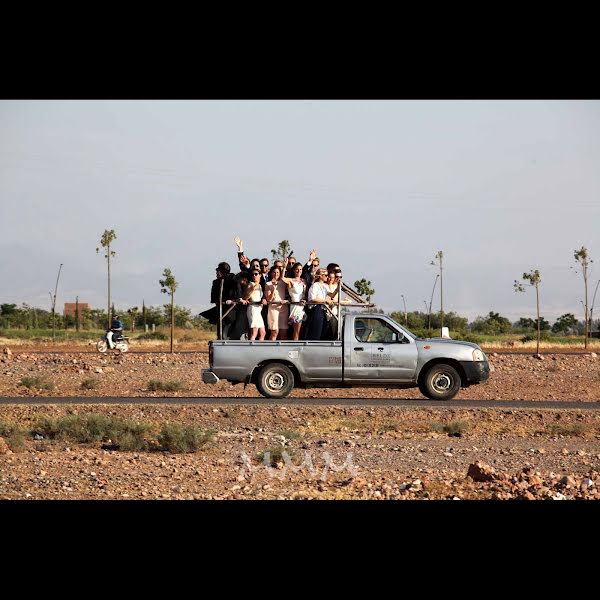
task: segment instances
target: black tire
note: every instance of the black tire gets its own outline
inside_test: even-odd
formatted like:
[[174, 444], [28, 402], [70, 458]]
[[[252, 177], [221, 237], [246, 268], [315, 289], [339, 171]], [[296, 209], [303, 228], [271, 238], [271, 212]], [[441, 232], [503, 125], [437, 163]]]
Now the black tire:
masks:
[[256, 387], [261, 395], [268, 398], [283, 398], [288, 396], [294, 388], [294, 376], [292, 372], [286, 365], [279, 363], [272, 363], [261, 368], [256, 381]]
[[424, 396], [433, 400], [450, 400], [460, 391], [461, 385], [461, 379], [459, 374], [455, 368], [447, 364], [437, 364], [428, 369], [419, 382], [419, 389]]

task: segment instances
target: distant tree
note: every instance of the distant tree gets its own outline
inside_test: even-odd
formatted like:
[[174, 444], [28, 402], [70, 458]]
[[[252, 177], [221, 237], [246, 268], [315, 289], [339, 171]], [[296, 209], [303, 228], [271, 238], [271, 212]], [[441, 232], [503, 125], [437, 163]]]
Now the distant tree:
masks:
[[588, 273], [589, 265], [594, 262], [589, 256], [588, 251], [583, 245], [579, 250], [574, 250], [574, 259], [578, 264], [584, 280], [585, 302], [584, 306], [585, 308], [585, 328], [584, 349], [588, 348], [589, 315], [588, 308]]
[[139, 307], [135, 306], [127, 310], [127, 313], [130, 315], [131, 319], [131, 331], [135, 331], [135, 325], [137, 317], [139, 312]]
[[[468, 324], [468, 319], [459, 315], [452, 311], [451, 311], [443, 315], [444, 320], [443, 323], [453, 331], [466, 331]], [[440, 312], [435, 314], [431, 315], [431, 329], [440, 329], [442, 326], [442, 316]]]
[[161, 307], [145, 306], [147, 324], [150, 326], [154, 325], [159, 327], [165, 323], [164, 311]]
[[161, 293], [168, 293], [171, 297], [171, 331], [170, 352], [173, 353], [173, 349], [174, 327], [175, 323], [174, 310], [174, 293], [178, 286], [178, 284], [174, 276], [169, 268], [165, 268], [163, 272], [163, 279], [159, 280], [159, 283], [161, 287]]
[[362, 296], [366, 296], [367, 302], [371, 303], [371, 297], [374, 295], [375, 291], [371, 286], [371, 281], [368, 281], [364, 278], [361, 279], [354, 282], [355, 288], [358, 294]]
[[534, 320], [530, 318], [521, 317], [517, 323], [514, 325], [518, 328], [525, 329], [535, 329], [537, 325], [535, 320]]
[[567, 334], [569, 331], [574, 329], [578, 323], [578, 321], [573, 313], [565, 313], [558, 318], [555, 322], [552, 327], [552, 331], [555, 333], [563, 333]]
[[[174, 322], [176, 327], [185, 328], [189, 328], [192, 326], [192, 322], [193, 318], [190, 309], [179, 305], [175, 305], [173, 313], [174, 315]], [[167, 304], [163, 306], [163, 314], [166, 319], [170, 319], [171, 306]]]
[[278, 260], [284, 261], [285, 259], [293, 254], [293, 251], [288, 240], [282, 240], [278, 245], [276, 249], [271, 250], [273, 261]]
[[[536, 293], [537, 326], [537, 339], [536, 354], [539, 354], [539, 349], [541, 333], [540, 311], [539, 298], [539, 286], [541, 282], [541, 275], [538, 269], [532, 270], [528, 273], [523, 273], [522, 279], [527, 282], [532, 286], [535, 287]], [[515, 280], [513, 286], [515, 292], [520, 293], [525, 292], [525, 287], [519, 281]]]
[[510, 332], [512, 328], [511, 322], [506, 318], [497, 313], [490, 311], [486, 317], [478, 317], [471, 325], [471, 330], [475, 332], [490, 335], [496, 335]]
[[[111, 250], [111, 245], [117, 237], [114, 230], [105, 230], [101, 237], [100, 244], [104, 248], [106, 253], [104, 255], [107, 261], [108, 283], [107, 315], [108, 328], [110, 328], [112, 323], [111, 316], [111, 286], [110, 263], [110, 259], [116, 255], [116, 252]], [[100, 252], [100, 248], [96, 247], [96, 253]]]
[[212, 332], [216, 332], [216, 326], [211, 324], [207, 319], [199, 315], [197, 315], [192, 319], [192, 323], [197, 327], [202, 330], [210, 331]]

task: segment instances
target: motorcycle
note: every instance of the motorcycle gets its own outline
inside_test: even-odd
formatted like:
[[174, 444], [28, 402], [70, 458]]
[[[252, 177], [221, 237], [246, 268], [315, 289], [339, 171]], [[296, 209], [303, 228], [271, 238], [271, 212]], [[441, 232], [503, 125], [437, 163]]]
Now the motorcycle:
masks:
[[[114, 345], [113, 349], [121, 352], [119, 353], [126, 353], [129, 349], [129, 338], [123, 335], [118, 339], [114, 341]], [[102, 353], [106, 353], [110, 346], [108, 342], [107, 336], [108, 330], [103, 337], [97, 342], [96, 347], [98, 352]]]

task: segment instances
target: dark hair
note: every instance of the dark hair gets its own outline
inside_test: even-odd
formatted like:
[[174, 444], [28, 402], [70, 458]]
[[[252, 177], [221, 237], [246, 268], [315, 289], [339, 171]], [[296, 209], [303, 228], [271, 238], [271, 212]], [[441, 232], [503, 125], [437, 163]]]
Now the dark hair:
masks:
[[217, 270], [221, 272], [223, 274], [229, 274], [231, 269], [230, 265], [226, 262], [222, 262], [218, 264]]
[[281, 275], [281, 267], [277, 266], [272, 266], [269, 271], [269, 278], [272, 278], [273, 273], [276, 269], [277, 270], [280, 272], [280, 277]]
[[262, 258], [261, 260], [260, 258], [259, 265], [260, 263], [262, 268], [262, 262], [265, 261], [266, 261], [268, 265], [269, 263], [269, 259], [267, 258]]
[[329, 263], [327, 266], [327, 271], [330, 272], [335, 272], [335, 270], [340, 268], [338, 263]]
[[256, 258], [255, 258], [251, 260], [250, 263], [251, 265], [254, 262], [256, 262], [260, 264], [260, 259]]

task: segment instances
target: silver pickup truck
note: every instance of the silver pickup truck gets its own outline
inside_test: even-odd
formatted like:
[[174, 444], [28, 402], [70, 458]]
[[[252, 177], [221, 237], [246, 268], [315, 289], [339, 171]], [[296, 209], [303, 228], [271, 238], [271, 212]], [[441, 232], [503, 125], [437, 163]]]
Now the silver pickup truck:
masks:
[[431, 399], [446, 400], [453, 398], [461, 388], [486, 381], [489, 377], [490, 369], [486, 356], [478, 345], [444, 338], [420, 339], [385, 314], [360, 313], [342, 315], [341, 341], [261, 341], [213, 340], [209, 342], [209, 369], [202, 369], [203, 383], [217, 383], [221, 378], [237, 385], [254, 383], [263, 396], [271, 398], [285, 398], [294, 388], [325, 387], [358, 387], [375, 386], [389, 388], [405, 388], [418, 387], [422, 394]]

